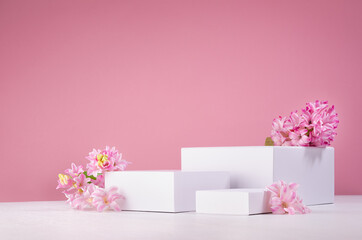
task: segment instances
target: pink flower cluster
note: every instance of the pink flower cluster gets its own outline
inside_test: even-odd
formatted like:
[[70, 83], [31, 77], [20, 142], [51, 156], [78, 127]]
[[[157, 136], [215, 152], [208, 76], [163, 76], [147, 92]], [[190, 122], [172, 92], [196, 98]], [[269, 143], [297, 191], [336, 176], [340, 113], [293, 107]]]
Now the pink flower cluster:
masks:
[[339, 123], [338, 116], [334, 109], [334, 106], [329, 107], [327, 101], [318, 101], [312, 102], [306, 104], [306, 108], [302, 109], [302, 113], [300, 114], [296, 111], [291, 113], [289, 117], [281, 117], [274, 119], [272, 125], [271, 137], [275, 145], [280, 146], [313, 146], [320, 147], [329, 146], [332, 141], [333, 141], [336, 134], [336, 129]]
[[303, 214], [310, 213], [310, 209], [302, 204], [302, 199], [298, 196], [296, 191], [299, 185], [295, 183], [290, 183], [288, 184], [283, 181], [279, 181], [267, 187], [267, 189], [271, 194], [270, 203], [273, 214], [283, 214], [287, 213], [291, 215], [296, 214], [294, 213], [299, 213]]
[[104, 173], [108, 171], [115, 171], [124, 170], [128, 164], [128, 162], [122, 159], [122, 154], [118, 152], [115, 148], [111, 148], [107, 146], [104, 150], [97, 150], [93, 149], [86, 158], [90, 161], [87, 165], [87, 169], [83, 169], [83, 166], [78, 166], [72, 163], [70, 169], [65, 170], [65, 174], [58, 174], [58, 184], [57, 189], [61, 188], [65, 189], [63, 192], [67, 198], [67, 202], [74, 208], [83, 210], [88, 209], [95, 208], [99, 211], [110, 209], [117, 211], [121, 210], [119, 204], [124, 198], [121, 194], [117, 193], [117, 188], [113, 187], [108, 190], [108, 191], [104, 189]]
[[122, 154], [118, 152], [115, 148], [111, 148], [107, 146], [104, 150], [99, 150], [93, 149], [86, 158], [90, 161], [87, 166], [87, 170], [89, 175], [94, 175], [92, 176], [97, 177], [97, 175], [102, 173], [106, 171], [116, 171], [120, 170], [123, 171], [126, 167], [128, 164], [128, 162], [122, 159]]

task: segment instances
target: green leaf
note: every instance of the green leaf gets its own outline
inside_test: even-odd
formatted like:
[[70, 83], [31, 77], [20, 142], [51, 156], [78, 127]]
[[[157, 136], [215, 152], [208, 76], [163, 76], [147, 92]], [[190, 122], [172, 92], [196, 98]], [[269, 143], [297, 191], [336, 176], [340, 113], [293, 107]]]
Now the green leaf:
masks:
[[95, 180], [97, 180], [95, 179], [97, 178], [92, 175], [88, 176], [87, 173], [87, 171], [84, 171], [83, 174], [87, 177], [85, 178], [89, 178]]
[[265, 146], [274, 146], [274, 143], [272, 139], [270, 138], [272, 137], [267, 137], [265, 140]]

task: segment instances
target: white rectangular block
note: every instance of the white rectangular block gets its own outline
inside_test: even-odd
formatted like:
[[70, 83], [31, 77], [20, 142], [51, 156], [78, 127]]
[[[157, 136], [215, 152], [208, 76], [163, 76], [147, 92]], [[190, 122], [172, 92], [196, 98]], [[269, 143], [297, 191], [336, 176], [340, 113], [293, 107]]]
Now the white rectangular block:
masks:
[[107, 172], [105, 176], [105, 182], [106, 188], [113, 186], [117, 186], [121, 194], [125, 196], [124, 206], [121, 207], [125, 210], [148, 211], [169, 212], [176, 212], [195, 211], [195, 195], [197, 190], [222, 189], [230, 188], [230, 177], [228, 172], [203, 172], [171, 171], [119, 171], [117, 172]]
[[271, 212], [269, 201], [270, 196], [270, 192], [268, 192], [263, 189], [227, 189], [223, 190], [205, 190], [196, 192], [196, 213], [224, 214], [247, 215], [265, 213]]
[[189, 171], [229, 171], [231, 175], [231, 188], [264, 188], [274, 182], [279, 180], [283, 180], [287, 182], [295, 182], [301, 185], [298, 192], [303, 199], [305, 204], [310, 205], [332, 203], [334, 202], [334, 148], [330, 147], [323, 148], [309, 147], [255, 146], [257, 147], [216, 147], [182, 148], [181, 150], [182, 170]]

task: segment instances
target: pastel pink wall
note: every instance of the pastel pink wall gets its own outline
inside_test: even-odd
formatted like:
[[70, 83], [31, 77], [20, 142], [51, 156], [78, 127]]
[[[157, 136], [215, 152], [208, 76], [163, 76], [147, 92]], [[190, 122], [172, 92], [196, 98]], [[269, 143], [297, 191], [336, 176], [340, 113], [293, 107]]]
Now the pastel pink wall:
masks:
[[265, 137], [269, 135], [273, 118], [304, 107], [305, 102], [318, 99], [329, 100], [335, 107], [340, 116], [338, 135], [333, 145], [336, 152], [336, 194], [362, 194], [362, 155], [360, 122], [362, 117], [361, 108], [362, 44], [362, 1], [144, 1], [26, 1], [0, 0], [0, 150], [1, 154], [0, 201], [55, 200], [63, 199], [62, 193], [55, 190], [58, 173], [69, 167], [71, 162], [86, 164], [85, 157], [92, 148], [101, 148], [107, 145], [116, 146], [132, 164], [129, 170], [154, 169], [180, 169], [180, 147], [200, 146], [263, 145]]

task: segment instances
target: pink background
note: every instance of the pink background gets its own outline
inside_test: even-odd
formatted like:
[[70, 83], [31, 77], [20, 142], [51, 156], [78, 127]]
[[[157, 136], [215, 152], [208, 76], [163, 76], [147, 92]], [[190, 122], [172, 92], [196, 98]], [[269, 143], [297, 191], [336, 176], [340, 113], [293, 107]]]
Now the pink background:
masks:
[[129, 170], [160, 169], [180, 169], [180, 147], [198, 146], [263, 145], [265, 137], [269, 135], [273, 118], [302, 108], [306, 102], [321, 99], [334, 104], [340, 116], [340, 124], [334, 145], [336, 152], [336, 194], [362, 194], [362, 155], [360, 122], [362, 117], [361, 108], [362, 44], [362, 1], [106, 1], [11, 1], [0, 0], [0, 148], [1, 152], [0, 201], [57, 200], [65, 199], [59, 191], [55, 190], [58, 173], [69, 167], [71, 162], [86, 164], [85, 157], [92, 148], [102, 148], [106, 145], [116, 146], [132, 164]]

